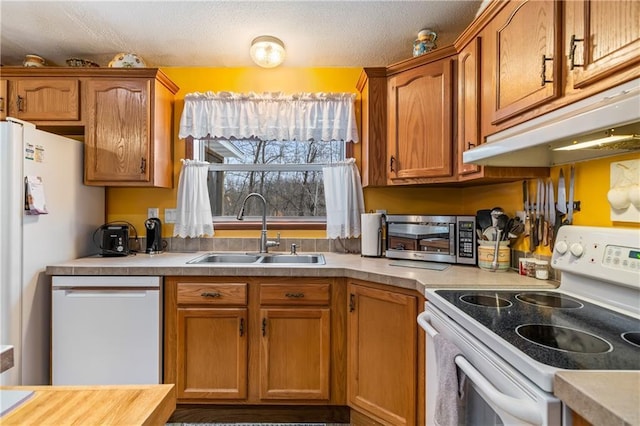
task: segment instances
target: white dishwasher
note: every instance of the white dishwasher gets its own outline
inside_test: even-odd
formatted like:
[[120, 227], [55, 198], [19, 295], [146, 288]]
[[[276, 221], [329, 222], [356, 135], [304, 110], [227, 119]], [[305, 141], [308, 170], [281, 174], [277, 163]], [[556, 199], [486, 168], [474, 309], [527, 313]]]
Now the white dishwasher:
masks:
[[152, 276], [54, 276], [52, 280], [52, 385], [161, 384], [162, 331], [161, 278]]

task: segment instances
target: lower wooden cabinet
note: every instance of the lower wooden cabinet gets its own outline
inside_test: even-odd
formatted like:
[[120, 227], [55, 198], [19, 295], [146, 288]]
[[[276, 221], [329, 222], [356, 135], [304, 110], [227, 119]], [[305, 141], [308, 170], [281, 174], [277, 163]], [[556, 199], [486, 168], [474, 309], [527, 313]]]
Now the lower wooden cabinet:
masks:
[[246, 333], [247, 315], [247, 308], [179, 308], [177, 315], [178, 334], [177, 344], [178, 348], [176, 384], [178, 398], [211, 399], [243, 399], [247, 397], [247, 337]]
[[338, 279], [305, 278], [212, 277], [165, 277], [165, 318], [164, 383], [176, 383], [178, 403], [192, 403], [311, 404], [345, 405], [345, 372], [344, 287], [333, 284]]
[[417, 425], [418, 412], [419, 360], [418, 332], [416, 320], [418, 305], [418, 297], [386, 289], [374, 288], [357, 281], [350, 281], [348, 285], [349, 309], [347, 324], [348, 332], [348, 369], [347, 388], [349, 405], [353, 408], [361, 410], [384, 424], [395, 425]]

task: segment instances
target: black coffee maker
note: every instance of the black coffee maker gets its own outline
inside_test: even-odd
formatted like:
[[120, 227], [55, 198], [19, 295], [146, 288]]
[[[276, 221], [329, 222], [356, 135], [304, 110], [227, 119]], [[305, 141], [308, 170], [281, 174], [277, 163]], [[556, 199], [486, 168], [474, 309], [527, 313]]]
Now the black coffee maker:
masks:
[[145, 221], [146, 235], [146, 248], [145, 252], [149, 254], [156, 254], [162, 252], [162, 226], [161, 222], [159, 218], [149, 218]]

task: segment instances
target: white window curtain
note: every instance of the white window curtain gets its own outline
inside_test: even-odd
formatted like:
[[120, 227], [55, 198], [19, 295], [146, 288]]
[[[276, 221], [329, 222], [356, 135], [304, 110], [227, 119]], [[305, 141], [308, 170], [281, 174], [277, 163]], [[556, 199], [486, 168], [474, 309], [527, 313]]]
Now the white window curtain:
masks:
[[301, 93], [293, 95], [285, 95], [279, 92], [259, 94], [252, 93], [244, 94], [229, 92], [196, 92], [185, 95], [184, 106], [180, 122], [179, 137], [239, 139], [255, 138], [266, 141], [275, 140], [301, 140], [358, 142], [358, 137], [354, 106], [355, 93]]
[[361, 215], [364, 211], [364, 200], [360, 176], [354, 159], [350, 159], [323, 168], [323, 174], [327, 215], [326, 228], [328, 238], [342, 238], [359, 237], [361, 233], [361, 226], [360, 221]]
[[207, 179], [209, 163], [205, 161], [187, 160], [183, 160], [179, 180], [177, 198], [177, 213], [176, 222], [174, 226], [174, 236], [183, 237], [198, 237], [206, 235], [214, 236], [211, 210], [207, 185]]

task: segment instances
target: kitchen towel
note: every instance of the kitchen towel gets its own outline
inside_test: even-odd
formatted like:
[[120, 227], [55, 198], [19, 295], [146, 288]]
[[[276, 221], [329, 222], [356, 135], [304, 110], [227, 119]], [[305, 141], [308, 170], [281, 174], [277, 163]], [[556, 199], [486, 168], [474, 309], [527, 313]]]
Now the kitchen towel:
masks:
[[458, 373], [458, 369], [455, 360], [456, 356], [461, 355], [461, 351], [452, 343], [437, 333], [432, 340], [435, 346], [436, 362], [438, 373], [438, 387], [434, 417], [435, 425], [442, 426], [464, 425], [465, 421], [463, 408], [464, 388], [466, 377], [463, 372]]

